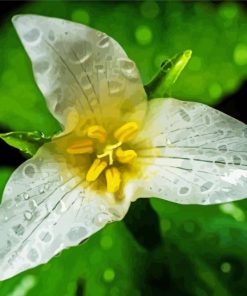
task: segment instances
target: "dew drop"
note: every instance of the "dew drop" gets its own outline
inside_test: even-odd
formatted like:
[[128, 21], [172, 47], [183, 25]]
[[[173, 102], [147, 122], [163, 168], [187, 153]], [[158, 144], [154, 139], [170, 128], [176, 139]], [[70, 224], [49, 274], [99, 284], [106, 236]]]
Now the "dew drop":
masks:
[[33, 42], [37, 41], [40, 36], [40, 31], [36, 28], [31, 29], [28, 33], [27, 31], [26, 35], [25, 33], [23, 37], [27, 42]]
[[80, 241], [85, 237], [87, 233], [87, 229], [85, 227], [79, 226], [81, 227], [74, 227], [68, 232], [67, 236], [69, 239], [69, 240], [74, 242], [76, 241]]

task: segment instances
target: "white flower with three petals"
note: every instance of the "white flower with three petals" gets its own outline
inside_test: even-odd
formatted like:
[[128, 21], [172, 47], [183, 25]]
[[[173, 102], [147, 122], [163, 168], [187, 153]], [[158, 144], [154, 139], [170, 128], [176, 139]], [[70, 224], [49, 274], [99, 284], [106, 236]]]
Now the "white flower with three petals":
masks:
[[0, 280], [6, 279], [25, 270], [46, 262], [62, 250], [78, 244], [110, 222], [122, 219], [128, 210], [130, 203], [140, 197], [156, 197], [183, 204], [213, 204], [247, 198], [247, 129], [246, 125], [214, 109], [199, 103], [179, 101], [171, 98], [165, 99], [159, 98], [148, 101], [140, 78], [134, 62], [129, 59], [118, 43], [105, 34], [85, 26], [60, 19], [30, 15], [20, 15], [13, 18], [16, 30], [31, 60], [36, 81], [46, 100], [49, 109], [63, 127], [63, 132], [41, 147], [35, 156], [23, 163], [12, 175], [6, 186], [0, 211]]

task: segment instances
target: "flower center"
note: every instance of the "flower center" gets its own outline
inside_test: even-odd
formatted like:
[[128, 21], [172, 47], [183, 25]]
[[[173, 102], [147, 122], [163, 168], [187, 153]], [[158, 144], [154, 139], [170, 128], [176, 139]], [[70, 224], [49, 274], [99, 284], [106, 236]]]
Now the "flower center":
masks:
[[[96, 125], [90, 126], [87, 130], [87, 138], [81, 140], [71, 145], [67, 149], [68, 154], [90, 154], [95, 153], [95, 159], [89, 168], [86, 175], [86, 180], [89, 182], [93, 182], [97, 180], [104, 171], [105, 173], [105, 178], [108, 192], [117, 192], [119, 189], [122, 181], [121, 174], [119, 167], [122, 164], [129, 164], [137, 157], [137, 153], [133, 149], [124, 150], [121, 146], [131, 140], [136, 134], [139, 128], [137, 122], [129, 122], [118, 128], [113, 134], [116, 144], [110, 144], [108, 140], [109, 136], [103, 126]], [[97, 151], [104, 151], [98, 155]]]

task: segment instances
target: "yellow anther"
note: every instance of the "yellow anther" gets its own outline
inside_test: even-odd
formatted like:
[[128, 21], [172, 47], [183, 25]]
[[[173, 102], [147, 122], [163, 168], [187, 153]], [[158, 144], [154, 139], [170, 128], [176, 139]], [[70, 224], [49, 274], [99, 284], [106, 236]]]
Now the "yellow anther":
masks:
[[133, 150], [122, 150], [122, 148], [118, 148], [116, 151], [116, 156], [117, 160], [121, 163], [130, 163], [137, 157], [137, 153]]
[[119, 141], [123, 143], [131, 139], [136, 132], [137, 132], [139, 128], [137, 123], [135, 122], [129, 122], [118, 128], [114, 133], [114, 137]]
[[100, 175], [107, 166], [107, 162], [99, 159], [95, 159], [93, 163], [89, 169], [86, 176], [86, 179], [88, 182], [95, 181]]
[[81, 140], [73, 144], [67, 148], [67, 152], [70, 154], [79, 154], [92, 153], [94, 151], [93, 142], [89, 139], [83, 139], [85, 140]]
[[106, 131], [102, 126], [98, 125], [94, 125], [90, 127], [89, 127], [87, 131], [88, 138], [89, 137], [95, 139], [97, 139], [100, 143], [104, 143], [106, 140], [107, 135]]
[[107, 191], [109, 192], [113, 192], [113, 193], [118, 191], [120, 186], [121, 180], [121, 178], [119, 170], [115, 167], [110, 167], [112, 168], [108, 168], [105, 172], [106, 181], [107, 185]]

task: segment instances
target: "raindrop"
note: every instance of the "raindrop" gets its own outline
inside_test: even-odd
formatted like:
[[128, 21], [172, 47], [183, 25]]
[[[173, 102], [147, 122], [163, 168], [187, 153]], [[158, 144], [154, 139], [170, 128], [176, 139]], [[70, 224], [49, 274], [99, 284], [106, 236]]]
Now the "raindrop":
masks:
[[120, 68], [123, 75], [127, 78], [131, 80], [133, 79], [137, 79], [138, 78], [138, 74], [136, 70], [136, 67], [134, 62], [128, 59], [120, 58], [119, 57]]
[[28, 193], [26, 192], [25, 192], [21, 194], [23, 195], [22, 196], [24, 200], [28, 200], [30, 197]]
[[30, 220], [32, 219], [33, 215], [30, 211], [25, 211], [24, 215], [25, 219]]
[[116, 81], [112, 81], [114, 80], [110, 81], [109, 82], [109, 91], [111, 95], [113, 95], [117, 94], [122, 91], [123, 86], [120, 82]]
[[42, 60], [40, 61], [38, 61], [34, 63], [33, 68], [35, 73], [41, 74], [45, 74], [50, 68], [50, 63], [48, 61]]
[[13, 227], [13, 229], [14, 233], [18, 236], [22, 236], [24, 234], [25, 228], [20, 224]]
[[243, 134], [246, 139], [247, 137], [247, 128], [246, 128], [243, 130]]
[[241, 164], [241, 158], [239, 156], [235, 155], [233, 157], [233, 161], [234, 165], [238, 165], [237, 166]]
[[39, 256], [39, 255], [36, 249], [32, 248], [33, 249], [30, 249], [27, 255], [27, 258], [32, 262], [34, 262], [38, 260]]
[[47, 243], [51, 241], [52, 240], [52, 236], [50, 232], [41, 232], [39, 236], [40, 240], [43, 242]]
[[40, 31], [36, 28], [31, 29], [28, 33], [27, 31], [26, 35], [25, 33], [23, 37], [27, 42], [33, 42], [37, 41], [40, 36]]
[[28, 178], [33, 178], [36, 170], [35, 166], [31, 164], [29, 164], [25, 166], [23, 170], [25, 176], [30, 177]]
[[87, 233], [87, 229], [85, 227], [79, 226], [81, 227], [74, 227], [68, 232], [67, 236], [69, 239], [69, 240], [74, 242], [75, 241], [80, 241], [85, 237]]
[[104, 48], [108, 47], [110, 43], [110, 39], [109, 36], [105, 35], [104, 35], [102, 39], [101, 37], [101, 39], [98, 43], [97, 45], [102, 48]]
[[187, 187], [181, 187], [179, 190], [179, 194], [181, 195], [185, 195], [188, 194], [190, 189]]
[[54, 41], [55, 40], [55, 36], [54, 31], [50, 30], [48, 34], [48, 38], [50, 41]]
[[218, 146], [218, 149], [219, 151], [225, 153], [223, 152], [227, 152], [228, 148], [227, 149], [227, 145], [222, 145]]
[[1, 243], [0, 252], [0, 257], [2, 257], [7, 253], [10, 251], [11, 247], [11, 245], [12, 245], [10, 240], [6, 240], [8, 241], [3, 241], [3, 243]]
[[103, 227], [109, 220], [109, 215], [105, 213], [99, 213], [101, 214], [97, 214], [93, 219], [93, 222], [96, 226], [101, 227]]
[[207, 182], [205, 182], [200, 188], [200, 190], [201, 192], [205, 192], [209, 190], [213, 187], [213, 183], [209, 181]]
[[189, 122], [191, 119], [189, 115], [185, 110], [181, 109], [180, 108], [179, 113], [180, 115], [184, 121]]

